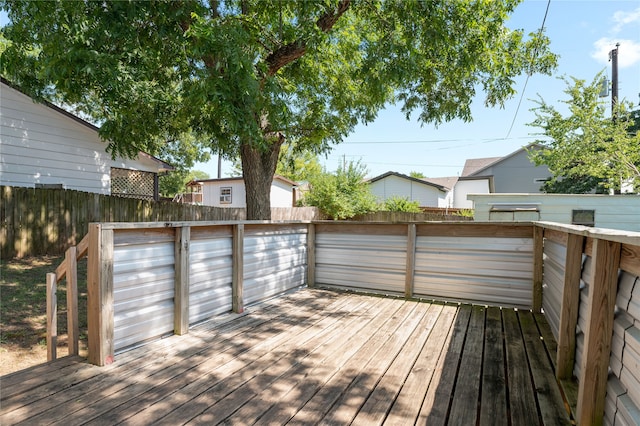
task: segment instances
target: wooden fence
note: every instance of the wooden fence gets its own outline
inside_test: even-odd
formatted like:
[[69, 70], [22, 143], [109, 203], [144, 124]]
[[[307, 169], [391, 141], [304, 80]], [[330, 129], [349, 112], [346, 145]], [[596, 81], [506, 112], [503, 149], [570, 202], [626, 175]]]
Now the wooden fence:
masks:
[[[62, 189], [42, 189], [0, 186], [2, 201], [0, 208], [0, 258], [5, 259], [39, 255], [62, 255], [68, 247], [76, 245], [88, 232], [88, 227], [91, 222], [139, 222], [216, 221], [243, 220], [246, 216], [245, 209], [190, 205], [163, 201], [142, 200]], [[272, 208], [272, 220], [316, 220], [322, 218], [317, 208]]]
[[[41, 255], [63, 255], [66, 249], [77, 244], [88, 232], [88, 225], [93, 222], [166, 222], [189, 221], [231, 221], [244, 220], [247, 216], [244, 208], [222, 208], [184, 204], [167, 201], [156, 201], [135, 199], [62, 189], [41, 189], [4, 186], [0, 186], [2, 201], [0, 208], [0, 259], [7, 259]], [[457, 221], [469, 219], [461, 216], [447, 215], [443, 212], [437, 213], [378, 212], [354, 218], [353, 220], [385, 222], [416, 222], [453, 220]], [[307, 221], [325, 219], [316, 207], [296, 207], [294, 208], [272, 208], [272, 220], [277, 221], [303, 220]]]

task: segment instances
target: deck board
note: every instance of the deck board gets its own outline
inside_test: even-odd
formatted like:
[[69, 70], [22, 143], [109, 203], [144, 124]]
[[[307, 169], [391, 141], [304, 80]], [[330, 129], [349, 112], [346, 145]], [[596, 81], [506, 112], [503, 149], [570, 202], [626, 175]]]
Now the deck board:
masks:
[[97, 368], [71, 356], [0, 378], [0, 424], [78, 424], [103, 425], [120, 424], [314, 424], [395, 425], [418, 424], [505, 424], [509, 412], [513, 424], [530, 424], [538, 419], [541, 424], [559, 424], [570, 421], [555, 380], [549, 350], [554, 344], [541, 319], [528, 312], [465, 305], [419, 302], [307, 288], [248, 308], [244, 315], [228, 314], [191, 329], [188, 335], [169, 337], [117, 355], [115, 364]]

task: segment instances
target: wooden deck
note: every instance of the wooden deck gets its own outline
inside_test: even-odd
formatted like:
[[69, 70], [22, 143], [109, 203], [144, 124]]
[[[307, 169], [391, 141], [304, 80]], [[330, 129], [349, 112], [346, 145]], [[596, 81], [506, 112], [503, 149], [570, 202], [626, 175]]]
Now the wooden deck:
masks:
[[116, 356], [116, 362], [106, 367], [91, 366], [78, 358], [65, 358], [1, 378], [0, 424], [90, 424], [94, 425], [135, 424], [310, 424], [405, 425], [410, 424], [495, 425], [570, 424], [547, 349], [555, 345], [543, 317], [522, 311], [451, 304], [435, 304], [312, 289], [305, 289], [252, 307], [243, 315], [227, 315], [192, 329], [188, 335], [169, 337]]

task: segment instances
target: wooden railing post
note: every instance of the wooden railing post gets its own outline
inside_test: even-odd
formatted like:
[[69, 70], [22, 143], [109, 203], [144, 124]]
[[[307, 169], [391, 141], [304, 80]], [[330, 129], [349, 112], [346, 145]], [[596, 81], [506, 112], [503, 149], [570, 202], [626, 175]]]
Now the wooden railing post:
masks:
[[405, 298], [412, 298], [413, 296], [414, 279], [415, 269], [416, 236], [416, 223], [410, 223], [407, 228], [407, 240], [406, 261], [405, 284]]
[[233, 238], [232, 261], [233, 274], [232, 283], [232, 311], [236, 313], [242, 313], [244, 309], [243, 294], [243, 274], [244, 240], [244, 224], [238, 224], [233, 226]]
[[307, 287], [315, 287], [315, 274], [316, 242], [315, 225], [312, 223], [308, 225], [307, 242]]
[[103, 230], [100, 224], [92, 223], [89, 227], [88, 266], [87, 293], [88, 291], [87, 310], [88, 340], [88, 362], [100, 366], [112, 363], [114, 359], [114, 317], [113, 294], [113, 230]]
[[540, 313], [542, 308], [543, 290], [542, 291], [543, 283], [543, 264], [544, 242], [544, 228], [533, 224], [533, 254], [534, 258], [533, 265], [533, 277], [532, 300], [532, 311], [535, 313]]
[[595, 239], [593, 244], [591, 274], [593, 282], [589, 287], [586, 318], [587, 322], [585, 333], [577, 406], [577, 418], [579, 424], [590, 425], [602, 424], [604, 411], [614, 317], [614, 311], [617, 293], [618, 271], [620, 261], [621, 243], [605, 240]]
[[556, 358], [557, 363], [556, 374], [557, 379], [568, 379], [572, 377], [573, 369], [575, 360], [576, 338], [576, 329], [579, 313], [580, 289], [580, 282], [582, 271], [582, 260], [585, 237], [581, 235], [573, 234], [568, 234], [566, 249], [565, 268], [563, 292], [560, 310], [560, 320], [558, 334], [558, 342]]
[[174, 290], [175, 294], [174, 299], [174, 333], [178, 335], [188, 334], [189, 324], [189, 266], [190, 226], [181, 226], [176, 228], [175, 233], [175, 286]]
[[46, 336], [47, 344], [47, 361], [54, 361], [57, 357], [57, 298], [56, 294], [57, 280], [57, 275], [54, 273], [46, 273], [46, 305], [47, 327], [47, 332]]
[[68, 350], [69, 355], [79, 355], [79, 331], [78, 306], [77, 251], [76, 247], [73, 246], [67, 249], [65, 256], [66, 270], [66, 280], [67, 284], [66, 288], [67, 312]]

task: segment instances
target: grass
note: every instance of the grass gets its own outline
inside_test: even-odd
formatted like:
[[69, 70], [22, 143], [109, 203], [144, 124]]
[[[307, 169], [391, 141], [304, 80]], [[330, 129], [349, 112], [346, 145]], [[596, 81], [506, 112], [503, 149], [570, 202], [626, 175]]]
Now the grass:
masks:
[[[2, 350], [3, 364], [14, 357], [19, 360], [21, 356], [40, 347], [46, 348], [46, 273], [55, 271], [56, 267], [63, 261], [63, 257], [48, 256], [0, 261], [0, 346]], [[86, 323], [86, 259], [78, 261], [78, 307], [81, 347], [86, 347], [87, 328]], [[58, 352], [60, 357], [66, 355], [66, 351], [60, 348], [67, 347], [66, 288], [66, 279], [58, 284], [57, 290], [58, 310]]]

